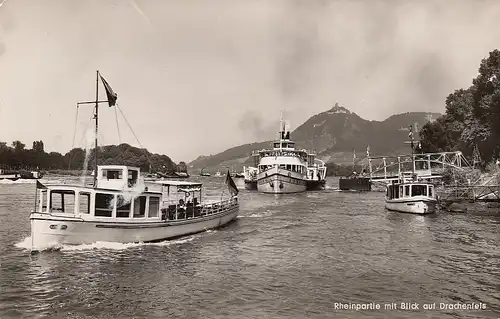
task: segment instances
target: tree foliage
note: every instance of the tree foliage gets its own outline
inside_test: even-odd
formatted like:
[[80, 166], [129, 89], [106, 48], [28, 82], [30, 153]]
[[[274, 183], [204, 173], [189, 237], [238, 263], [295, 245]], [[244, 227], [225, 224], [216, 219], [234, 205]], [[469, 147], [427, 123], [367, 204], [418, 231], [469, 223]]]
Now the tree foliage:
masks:
[[426, 124], [420, 132], [423, 152], [435, 152], [461, 150], [466, 157], [471, 160], [474, 148], [477, 144], [484, 164], [499, 157], [500, 146], [498, 142], [500, 137], [500, 50], [491, 51], [488, 57], [482, 60], [479, 69], [479, 74], [474, 78], [470, 87], [466, 89], [459, 89], [449, 95], [446, 100], [446, 113], [435, 121]]
[[[86, 156], [86, 151], [80, 148], [75, 148], [63, 155], [57, 152], [46, 153], [44, 149], [44, 145], [43, 141], [34, 141], [32, 145], [32, 149], [26, 149], [24, 144], [20, 141], [13, 141], [10, 147], [6, 142], [0, 142], [0, 166], [9, 169], [40, 169], [44, 170], [59, 169], [65, 169], [78, 170], [83, 169]], [[177, 166], [167, 155], [151, 154], [147, 150], [134, 147], [124, 143], [125, 144], [104, 146], [98, 148], [98, 162], [101, 165], [111, 164], [116, 165], [125, 165], [139, 167], [145, 171], [149, 170], [151, 163], [151, 168], [156, 171], [172, 172], [176, 170]], [[87, 157], [89, 170], [94, 166], [95, 156], [95, 150], [91, 149]]]

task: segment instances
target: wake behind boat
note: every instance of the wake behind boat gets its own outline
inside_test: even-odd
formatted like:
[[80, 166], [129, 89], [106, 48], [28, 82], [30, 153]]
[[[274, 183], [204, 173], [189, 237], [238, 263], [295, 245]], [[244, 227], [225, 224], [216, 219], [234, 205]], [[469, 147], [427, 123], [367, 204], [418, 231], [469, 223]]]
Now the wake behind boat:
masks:
[[[32, 252], [62, 244], [87, 244], [101, 241], [127, 243], [157, 241], [195, 233], [225, 225], [236, 218], [239, 211], [238, 190], [230, 175], [226, 175], [226, 184], [229, 189], [230, 198], [223, 199], [221, 195], [217, 200], [203, 203], [202, 184], [189, 182], [160, 180], [146, 185], [141, 177], [140, 169], [135, 167], [115, 165], [98, 166], [97, 151], [95, 155], [94, 186], [76, 185], [44, 185], [37, 181], [36, 186], [35, 210], [30, 214], [31, 228]], [[104, 85], [108, 99], [107, 101], [95, 101], [96, 132], [98, 128], [98, 103], [105, 102], [114, 107], [116, 100], [116, 95], [97, 71], [97, 82], [100, 78]], [[97, 150], [97, 131], [95, 145]]]

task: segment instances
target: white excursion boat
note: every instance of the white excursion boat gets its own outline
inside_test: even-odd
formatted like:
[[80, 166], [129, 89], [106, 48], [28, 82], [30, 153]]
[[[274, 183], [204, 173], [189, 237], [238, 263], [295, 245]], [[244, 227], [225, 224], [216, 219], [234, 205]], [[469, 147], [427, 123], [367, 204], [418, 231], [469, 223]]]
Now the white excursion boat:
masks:
[[437, 201], [434, 186], [432, 183], [422, 180], [418, 180], [417, 174], [415, 174], [414, 149], [414, 144], [412, 127], [411, 125], [409, 134], [412, 153], [412, 174], [401, 174], [398, 181], [394, 181], [392, 184], [388, 184], [386, 188], [385, 207], [389, 210], [405, 213], [424, 214], [434, 213], [436, 211]]
[[32, 250], [38, 250], [63, 244], [90, 244], [98, 241], [128, 243], [158, 241], [195, 233], [223, 226], [236, 218], [239, 211], [236, 186], [231, 186], [231, 176], [227, 178], [232, 196], [227, 199], [220, 199], [207, 203], [202, 202], [202, 184], [183, 181], [157, 181], [146, 185], [140, 178], [140, 169], [135, 167], [105, 165], [107, 166], [98, 166], [97, 186], [93, 187], [62, 185], [43, 185], [37, 181], [38, 200], [35, 211], [30, 214]]
[[[98, 160], [96, 151], [95, 153], [94, 186], [76, 185], [42, 185], [38, 180], [34, 211], [30, 214], [32, 251], [36, 251], [62, 244], [90, 244], [98, 241], [128, 243], [157, 241], [200, 232], [225, 225], [236, 218], [239, 212], [238, 189], [229, 174], [225, 179], [231, 197], [224, 199], [219, 195], [216, 200], [202, 203], [202, 184], [180, 181], [155, 181], [146, 185], [140, 174], [140, 169], [135, 167], [112, 165], [97, 166]], [[116, 95], [101, 76], [107, 94], [109, 106], [115, 106]], [[98, 125], [98, 103], [103, 102], [95, 100], [96, 132]]]
[[245, 181], [245, 187], [248, 189], [256, 189], [261, 192], [266, 193], [292, 193], [303, 192], [307, 190], [322, 189], [325, 185], [327, 168], [324, 162], [316, 158], [314, 153], [303, 150], [295, 150], [295, 142], [290, 139], [290, 132], [286, 130], [282, 118], [281, 120], [281, 130], [279, 133], [279, 139], [273, 142], [273, 149], [266, 149], [253, 153], [255, 167], [244, 167]]
[[406, 213], [423, 214], [435, 213], [437, 202], [433, 184], [423, 181], [419, 182], [415, 174], [411, 179], [408, 179], [403, 176], [400, 180], [391, 184], [387, 185], [385, 203], [385, 207], [389, 210]]

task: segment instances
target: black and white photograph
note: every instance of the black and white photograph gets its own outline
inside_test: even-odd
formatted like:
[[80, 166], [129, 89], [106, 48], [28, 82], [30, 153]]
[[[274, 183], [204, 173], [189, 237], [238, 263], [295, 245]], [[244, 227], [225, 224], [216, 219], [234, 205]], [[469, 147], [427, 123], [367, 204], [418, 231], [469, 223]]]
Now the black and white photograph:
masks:
[[500, 319], [500, 0], [0, 0], [0, 319], [218, 318], [237, 319], [375, 318]]

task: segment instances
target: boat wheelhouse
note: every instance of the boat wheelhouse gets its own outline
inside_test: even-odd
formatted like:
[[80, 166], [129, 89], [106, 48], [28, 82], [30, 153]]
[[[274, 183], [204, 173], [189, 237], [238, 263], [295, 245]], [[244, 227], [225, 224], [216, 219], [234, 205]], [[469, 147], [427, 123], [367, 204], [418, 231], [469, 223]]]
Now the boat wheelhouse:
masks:
[[[237, 217], [239, 210], [239, 204], [237, 198], [238, 191], [231, 177], [227, 175], [226, 182], [229, 190], [230, 198], [223, 199], [221, 194], [217, 199], [206, 203], [202, 201], [202, 184], [178, 181], [170, 181], [164, 180], [145, 183], [139, 168], [120, 165], [108, 165], [98, 166], [97, 151], [95, 155], [94, 182], [92, 186], [78, 185], [44, 185], [37, 181], [37, 188], [34, 211], [30, 214], [32, 251], [65, 244], [88, 244], [100, 241], [125, 243], [157, 241], [192, 234], [225, 225]], [[106, 89], [109, 105], [114, 106], [115, 95], [101, 76]], [[103, 101], [95, 100], [96, 138], [97, 135], [98, 104]], [[94, 144], [97, 150], [97, 137]]]
[[254, 152], [252, 155], [254, 159], [254, 167], [244, 167], [245, 179], [245, 184], [247, 189], [256, 189], [261, 192], [268, 193], [291, 193], [302, 192], [307, 190], [322, 189], [325, 185], [327, 168], [324, 162], [316, 158], [316, 154], [304, 150], [295, 150], [295, 143], [290, 137], [290, 131], [287, 131], [283, 124], [282, 129], [279, 133], [279, 139], [273, 142], [273, 148]]

